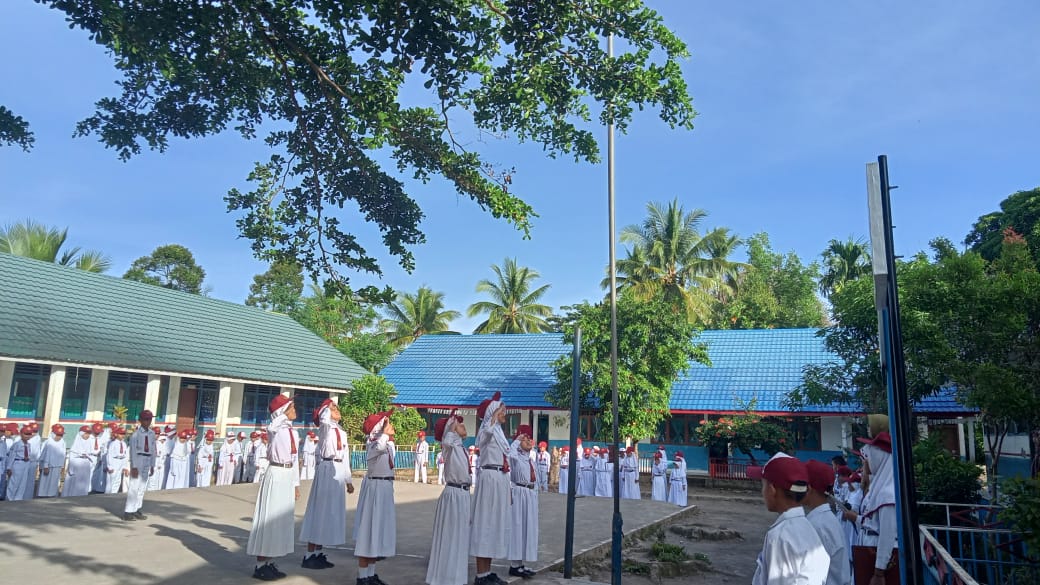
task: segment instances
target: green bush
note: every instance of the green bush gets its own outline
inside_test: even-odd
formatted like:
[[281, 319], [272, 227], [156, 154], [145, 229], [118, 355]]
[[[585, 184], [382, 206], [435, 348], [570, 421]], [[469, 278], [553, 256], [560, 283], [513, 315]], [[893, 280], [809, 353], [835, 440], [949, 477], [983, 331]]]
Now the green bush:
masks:
[[999, 513], [1000, 520], [1006, 523], [1015, 531], [1020, 533], [1032, 558], [1040, 561], [1040, 480], [1034, 479], [1013, 478], [1002, 482], [1001, 486], [1006, 503], [1006, 508]]
[[[914, 470], [916, 483], [916, 493], [918, 501], [946, 502], [956, 504], [973, 504], [979, 502], [981, 485], [980, 481], [981, 469], [973, 463], [963, 461], [947, 452], [942, 446], [938, 435], [932, 435], [916, 443], [913, 449]], [[945, 511], [926, 506], [921, 512], [919, 520], [923, 523], [945, 523]]]
[[684, 547], [659, 541], [653, 544], [651, 550], [651, 557], [659, 561], [666, 562], [678, 562], [687, 560], [690, 558]]

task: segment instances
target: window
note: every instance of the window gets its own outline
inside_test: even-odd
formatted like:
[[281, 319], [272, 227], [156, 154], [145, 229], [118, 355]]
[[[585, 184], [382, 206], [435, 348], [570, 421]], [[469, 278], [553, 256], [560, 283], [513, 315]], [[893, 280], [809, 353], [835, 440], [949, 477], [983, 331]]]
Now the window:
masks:
[[598, 433], [599, 429], [599, 420], [598, 415], [592, 414], [580, 415], [577, 436], [584, 441], [594, 440]]
[[181, 384], [181, 389], [194, 388], [198, 390], [196, 419], [197, 423], [215, 423], [218, 408], [219, 384], [216, 380], [209, 380], [189, 378], [183, 378]]
[[167, 406], [170, 382], [169, 376], [163, 375], [160, 379], [160, 384], [157, 401], [156, 410], [154, 414], [156, 419], [161, 420], [165, 418]]
[[116, 413], [116, 407], [126, 407], [125, 420], [130, 421], [137, 419], [144, 406], [148, 378], [146, 374], [126, 372], [113, 371], [109, 372], [103, 415], [104, 420], [118, 420]]
[[429, 436], [432, 436], [436, 427], [436, 423], [441, 419], [447, 417], [447, 414], [443, 413], [433, 412], [427, 409], [418, 409], [425, 422], [425, 430]]
[[790, 432], [794, 440], [794, 448], [800, 450], [820, 450], [821, 446], [821, 425], [819, 417], [795, 417], [785, 419], [773, 418], [768, 420], [782, 425]]
[[68, 367], [66, 370], [64, 387], [62, 397], [60, 419], [85, 419], [92, 373], [92, 369]]
[[[280, 388], [275, 386], [269, 386], [253, 384], [245, 384], [244, 389], [242, 406], [241, 421], [242, 424], [254, 424], [266, 422], [269, 417], [269, 405], [272, 398], [276, 395], [280, 393]], [[298, 412], [298, 419], [302, 421], [303, 417]]]
[[521, 423], [521, 413], [507, 413], [505, 421], [503, 425], [503, 430], [507, 439], [511, 440]]
[[322, 402], [330, 397], [328, 392], [309, 390], [304, 390], [296, 389], [294, 395], [294, 401], [297, 414], [297, 420], [306, 426], [312, 424], [311, 416], [313, 412]]
[[660, 422], [653, 441], [659, 443], [681, 445], [700, 445], [695, 432], [703, 418], [702, 414], [674, 414]]
[[8, 417], [15, 418], [39, 418], [39, 407], [44, 403], [50, 371], [50, 365], [23, 363], [16, 363], [10, 394], [8, 409]]

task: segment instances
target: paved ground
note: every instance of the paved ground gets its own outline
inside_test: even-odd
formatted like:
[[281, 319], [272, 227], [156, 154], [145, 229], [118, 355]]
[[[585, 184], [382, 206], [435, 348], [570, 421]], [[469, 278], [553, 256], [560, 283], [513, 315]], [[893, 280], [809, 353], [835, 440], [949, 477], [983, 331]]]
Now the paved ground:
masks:
[[[127, 523], [120, 520], [125, 498], [122, 494], [0, 503], [0, 572], [5, 582], [71, 583], [79, 579], [94, 585], [134, 582], [154, 584], [211, 585], [249, 582], [254, 560], [244, 554], [257, 488], [252, 485], [230, 486], [147, 493], [143, 511], [149, 519]], [[395, 484], [398, 520], [398, 556], [378, 564], [380, 577], [392, 585], [416, 584], [424, 581], [436, 500], [442, 488], [399, 481]], [[543, 571], [539, 581], [559, 576], [547, 570], [562, 561], [566, 511], [566, 496], [542, 493], [540, 501], [540, 558], [534, 569]], [[337, 567], [321, 571], [305, 570], [299, 566], [305, 546], [299, 546], [297, 555], [283, 558], [279, 567], [290, 575], [278, 583], [291, 584], [317, 583], [342, 585], [353, 582], [357, 571], [350, 547], [327, 550], [328, 557]], [[575, 554], [609, 545], [612, 501], [604, 498], [578, 498], [576, 511]], [[663, 503], [642, 500], [621, 502], [626, 534], [693, 513], [694, 506], [682, 509]], [[304, 482], [297, 508], [297, 534], [305, 508], [309, 482]], [[348, 526], [352, 526], [356, 492], [348, 498]], [[494, 569], [505, 578], [504, 565]]]

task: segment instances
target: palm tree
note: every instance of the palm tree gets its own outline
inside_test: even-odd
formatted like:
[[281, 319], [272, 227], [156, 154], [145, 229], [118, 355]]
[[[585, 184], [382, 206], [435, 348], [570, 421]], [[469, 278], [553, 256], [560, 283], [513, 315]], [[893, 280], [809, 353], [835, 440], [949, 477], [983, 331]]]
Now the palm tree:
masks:
[[[702, 236], [697, 228], [708, 213], [698, 208], [687, 213], [675, 198], [666, 208], [653, 202], [647, 204], [647, 217], [641, 224], [628, 226], [621, 231], [620, 240], [631, 245], [626, 258], [617, 263], [619, 289], [628, 289], [638, 296], [648, 298], [659, 294], [685, 311], [691, 320], [707, 318], [713, 303], [732, 297], [734, 284], [744, 264], [727, 259], [742, 242], [726, 228], [715, 228]], [[608, 287], [610, 282], [605, 279], [601, 285]]]
[[65, 244], [68, 230], [45, 226], [28, 219], [23, 222], [17, 222], [0, 228], [0, 252], [68, 266], [91, 272], [105, 272], [111, 267], [111, 260], [98, 251], [83, 251], [78, 247], [62, 249]]
[[444, 311], [443, 293], [433, 291], [423, 285], [415, 294], [403, 293], [399, 294], [396, 302], [387, 304], [388, 316], [381, 321], [380, 325], [388, 339], [397, 348], [411, 343], [425, 334], [450, 334], [449, 322], [461, 316], [457, 310]]
[[538, 272], [530, 268], [517, 266], [516, 260], [506, 258], [502, 268], [496, 265], [491, 266], [497, 277], [497, 283], [484, 279], [477, 284], [476, 291], [487, 293], [492, 297], [492, 301], [482, 301], [472, 304], [467, 311], [469, 318], [481, 314], [487, 314], [488, 318], [474, 329], [474, 333], [525, 333], [550, 331], [551, 327], [544, 318], [552, 315], [552, 308], [537, 302], [552, 285], [544, 285], [532, 291], [532, 282], [540, 276]]
[[819, 286], [821, 292], [824, 296], [829, 298], [832, 293], [840, 289], [845, 283], [871, 273], [872, 269], [870, 252], [867, 243], [863, 240], [850, 237], [844, 242], [832, 239], [822, 254], [824, 267], [824, 273], [820, 279]]

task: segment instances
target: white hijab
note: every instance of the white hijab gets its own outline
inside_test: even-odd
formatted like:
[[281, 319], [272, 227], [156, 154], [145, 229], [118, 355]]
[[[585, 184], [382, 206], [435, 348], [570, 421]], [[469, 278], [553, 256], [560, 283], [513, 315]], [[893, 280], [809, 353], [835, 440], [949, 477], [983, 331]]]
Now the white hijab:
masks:
[[872, 445], [863, 445], [862, 450], [866, 456], [865, 458], [870, 469], [870, 479], [869, 488], [863, 499], [863, 509], [865, 515], [870, 516], [883, 506], [895, 504], [894, 467], [891, 453]]
[[374, 426], [368, 436], [368, 441], [373, 442], [377, 441], [383, 433], [384, 428], [389, 419], [389, 416], [383, 416], [379, 422]]
[[497, 411], [503, 404], [501, 400], [492, 400], [487, 407], [485, 414], [481, 422], [478, 438], [480, 434], [490, 433], [492, 438], [496, 441], [504, 455], [508, 456], [510, 452], [510, 445], [504, 435], [501, 425], [495, 419]]

